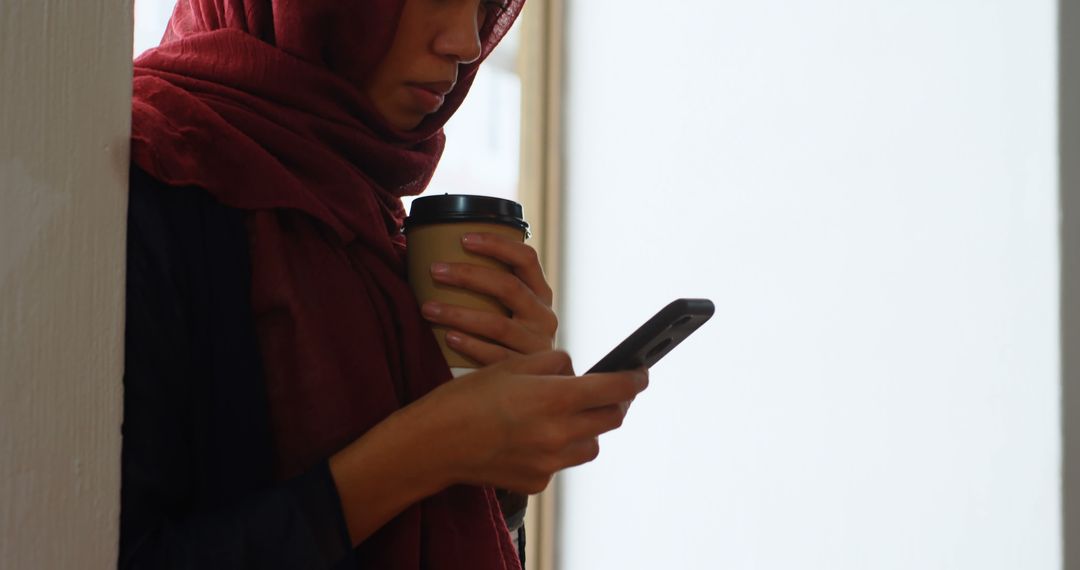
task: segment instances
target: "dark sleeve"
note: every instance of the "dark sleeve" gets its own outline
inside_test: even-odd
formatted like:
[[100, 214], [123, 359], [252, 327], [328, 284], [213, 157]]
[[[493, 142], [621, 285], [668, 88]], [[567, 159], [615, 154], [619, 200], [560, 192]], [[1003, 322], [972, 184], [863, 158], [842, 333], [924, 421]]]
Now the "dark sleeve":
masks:
[[194, 225], [195, 242], [205, 241], [210, 225], [203, 205], [178, 196], [186, 190], [163, 187], [137, 171], [132, 174], [128, 224], [127, 302], [125, 354], [120, 569], [190, 569], [225, 568], [279, 569], [356, 567], [337, 492], [325, 461], [299, 477], [283, 483], [275, 482], [260, 458], [269, 444], [245, 431], [249, 424], [263, 422], [266, 411], [244, 409], [243, 397], [225, 398], [207, 362], [213, 359], [206, 340], [208, 334], [189, 304], [214, 296], [198, 293], [201, 268], [192, 269], [186, 245], [178, 244], [175, 229], [178, 223]]

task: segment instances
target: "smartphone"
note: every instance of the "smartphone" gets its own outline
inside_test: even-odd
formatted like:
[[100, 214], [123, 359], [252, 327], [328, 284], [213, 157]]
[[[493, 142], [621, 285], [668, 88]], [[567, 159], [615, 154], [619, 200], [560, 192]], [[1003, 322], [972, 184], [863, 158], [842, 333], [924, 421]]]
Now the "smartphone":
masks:
[[662, 309], [616, 347], [590, 369], [588, 373], [623, 371], [651, 367], [711, 318], [715, 311], [714, 303], [707, 299], [677, 299]]

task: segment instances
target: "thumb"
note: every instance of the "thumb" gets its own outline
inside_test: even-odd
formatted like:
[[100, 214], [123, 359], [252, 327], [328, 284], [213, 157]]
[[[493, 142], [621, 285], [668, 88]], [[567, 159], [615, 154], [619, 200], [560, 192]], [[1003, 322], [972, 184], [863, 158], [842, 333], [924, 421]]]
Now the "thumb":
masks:
[[526, 355], [507, 361], [507, 368], [511, 371], [525, 374], [544, 375], [569, 375], [573, 373], [573, 368], [571, 358], [564, 350], [554, 350]]

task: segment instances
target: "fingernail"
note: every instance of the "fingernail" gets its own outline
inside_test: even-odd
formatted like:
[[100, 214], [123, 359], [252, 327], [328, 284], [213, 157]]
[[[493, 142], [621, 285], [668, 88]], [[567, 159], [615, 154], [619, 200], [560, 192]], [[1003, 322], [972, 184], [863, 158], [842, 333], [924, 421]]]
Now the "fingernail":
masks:
[[449, 273], [450, 268], [448, 264], [439, 262], [432, 264], [431, 269], [432, 273], [436, 275], [445, 275]]
[[471, 233], [467, 233], [462, 236], [462, 242], [466, 244], [472, 244], [480, 242], [482, 238], [479, 234]]
[[439, 315], [442, 311], [442, 307], [438, 303], [432, 302], [427, 302], [422, 307], [422, 311], [424, 315], [434, 317]]
[[446, 339], [448, 343], [453, 344], [460, 344], [463, 339], [458, 333], [454, 332], [448, 332], [446, 335]]

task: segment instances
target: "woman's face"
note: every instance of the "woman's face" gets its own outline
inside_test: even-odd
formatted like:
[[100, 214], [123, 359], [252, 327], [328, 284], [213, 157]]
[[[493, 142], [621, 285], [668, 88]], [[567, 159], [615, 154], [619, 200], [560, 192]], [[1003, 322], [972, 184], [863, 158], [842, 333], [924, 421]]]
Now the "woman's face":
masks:
[[390, 125], [400, 130], [410, 130], [418, 126], [426, 116], [439, 110], [443, 104], [445, 95], [452, 90], [457, 81], [459, 64], [469, 64], [481, 56], [480, 30], [488, 16], [501, 9], [507, 0], [406, 0], [400, 20], [390, 49], [373, 71], [363, 88], [376, 109]]

